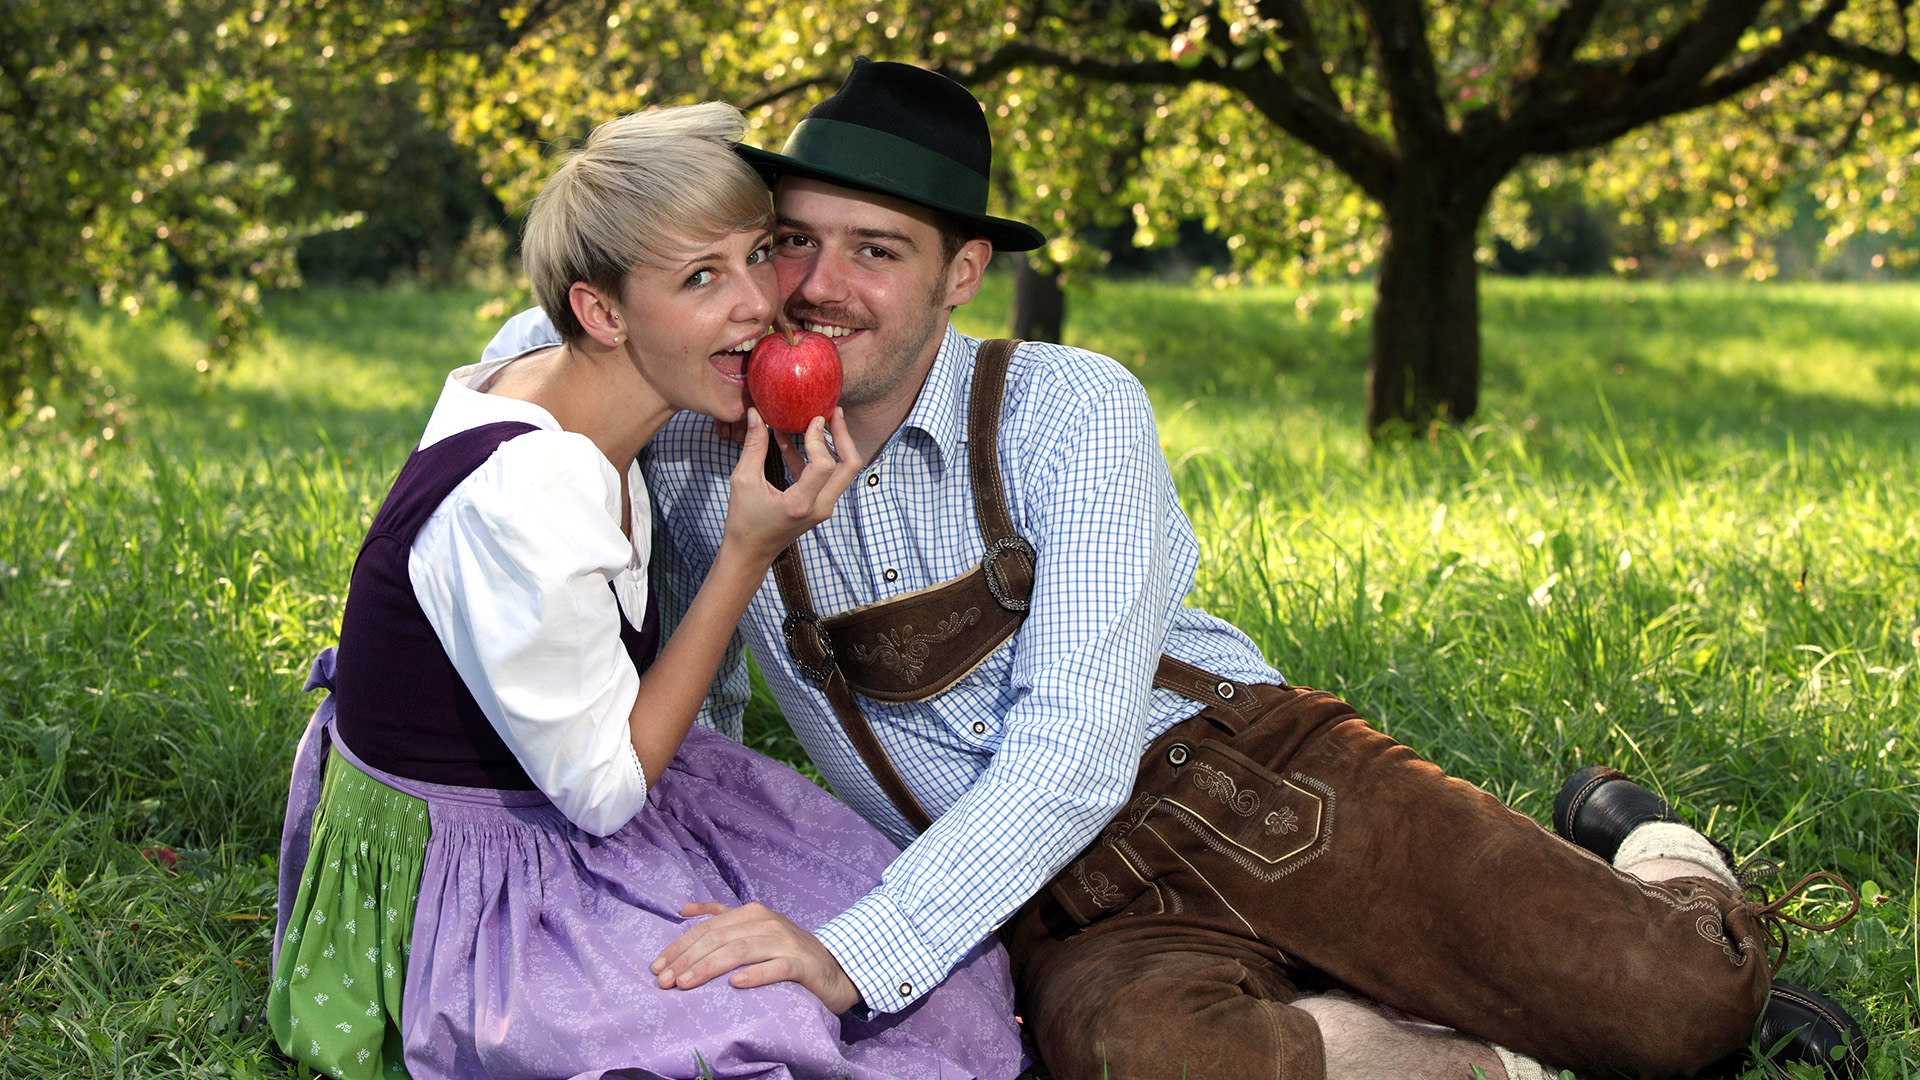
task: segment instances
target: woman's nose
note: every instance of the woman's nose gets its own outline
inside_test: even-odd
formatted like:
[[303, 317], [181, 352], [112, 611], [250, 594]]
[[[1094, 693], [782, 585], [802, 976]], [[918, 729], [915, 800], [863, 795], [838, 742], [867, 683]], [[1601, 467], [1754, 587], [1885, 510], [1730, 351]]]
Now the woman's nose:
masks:
[[737, 310], [737, 317], [739, 321], [769, 323], [779, 301], [778, 283], [772, 273], [749, 274], [745, 278], [746, 285], [741, 294]]

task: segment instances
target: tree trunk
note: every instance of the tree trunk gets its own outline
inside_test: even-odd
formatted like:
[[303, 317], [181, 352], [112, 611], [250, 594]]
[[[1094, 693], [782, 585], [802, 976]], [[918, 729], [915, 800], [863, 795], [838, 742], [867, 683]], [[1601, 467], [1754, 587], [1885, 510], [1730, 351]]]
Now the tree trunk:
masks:
[[1057, 268], [1047, 273], [1036, 272], [1025, 253], [1011, 253], [1009, 257], [1013, 275], [1014, 292], [1008, 332], [1014, 339], [1060, 343], [1064, 320], [1065, 299]]
[[1376, 440], [1402, 424], [1420, 432], [1436, 421], [1463, 422], [1477, 410], [1480, 367], [1478, 308], [1478, 268], [1474, 256], [1477, 231], [1492, 188], [1463, 184], [1439, 172], [1408, 171], [1387, 203], [1388, 238], [1381, 259], [1372, 329], [1373, 352], [1367, 387], [1367, 427]]

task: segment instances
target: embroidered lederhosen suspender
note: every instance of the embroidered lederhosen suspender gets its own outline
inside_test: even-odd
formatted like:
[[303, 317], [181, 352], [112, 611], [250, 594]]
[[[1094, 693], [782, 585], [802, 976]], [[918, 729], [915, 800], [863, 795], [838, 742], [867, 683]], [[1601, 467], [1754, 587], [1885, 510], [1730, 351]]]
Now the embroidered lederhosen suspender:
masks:
[[[1035, 580], [1036, 552], [1013, 528], [999, 464], [997, 438], [1008, 364], [1018, 341], [1000, 339], [984, 342], [978, 350], [971, 391], [969, 465], [975, 488], [976, 520], [986, 551], [972, 570], [947, 582], [823, 618], [814, 612], [797, 544], [788, 546], [773, 562], [773, 572], [788, 613], [782, 628], [790, 656], [799, 672], [822, 689], [848, 738], [885, 793], [918, 833], [932, 823], [880, 744], [853, 693], [889, 703], [923, 701], [940, 694], [979, 665], [1018, 630], [1027, 613]], [[1208, 705], [1232, 705], [1238, 691], [1233, 683], [1163, 654], [1152, 683]], [[780, 455], [768, 453], [765, 474], [779, 488], [788, 483]]]

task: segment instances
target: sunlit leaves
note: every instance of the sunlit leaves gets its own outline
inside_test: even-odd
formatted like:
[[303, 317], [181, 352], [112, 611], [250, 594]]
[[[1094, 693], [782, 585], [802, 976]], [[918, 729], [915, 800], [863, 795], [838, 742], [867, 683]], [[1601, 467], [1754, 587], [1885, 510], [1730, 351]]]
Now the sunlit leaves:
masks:
[[234, 344], [248, 325], [262, 289], [296, 281], [292, 244], [315, 225], [286, 221], [272, 204], [289, 182], [272, 155], [275, 126], [290, 104], [272, 65], [299, 62], [265, 11], [242, 4], [134, 0], [112, 3], [21, 0], [0, 13], [0, 158], [8, 162], [6, 183], [0, 186], [0, 233], [19, 239], [0, 248], [0, 415], [18, 407], [27, 376], [56, 374], [60, 310], [85, 295], [134, 315], [184, 289], [206, 299], [216, 350]]
[[[327, 222], [274, 222], [287, 179], [272, 166], [275, 134], [295, 107], [349, 84], [388, 86], [443, 123], [508, 209], [522, 209], [564, 148], [613, 115], [653, 106], [720, 97], [746, 110], [750, 142], [777, 148], [805, 110], [833, 91], [857, 55], [922, 63], [964, 80], [982, 101], [997, 135], [993, 211], [1035, 223], [1053, 240], [1037, 259], [1073, 271], [1099, 261], [1085, 237], [1096, 227], [1127, 229], [1138, 243], [1170, 243], [1182, 222], [1198, 221], [1228, 242], [1239, 280], [1366, 276], [1390, 238], [1381, 201], [1402, 174], [1444, 166], [1467, 214], [1504, 170], [1482, 232], [1524, 245], [1530, 205], [1576, 192], [1617, 216], [1622, 272], [1701, 268], [1772, 277], [1775, 239], [1803, 204], [1819, 217], [1828, 251], [1865, 237], [1895, 263], [1908, 259], [1920, 204], [1911, 187], [1920, 147], [1916, 87], [1838, 60], [1802, 56], [1739, 84], [1723, 102], [1714, 86], [1786, 43], [1816, 8], [1811, 0], [1771, 2], [1724, 34], [1711, 66], [1653, 103], [1620, 95], [1662, 85], [1711, 6], [1680, 0], [1606, 0], [1558, 47], [1548, 29], [1587, 10], [1566, 0], [1364, 6], [1352, 0], [1084, 0], [1045, 6], [1019, 0], [725, 0], [541, 0], [504, 6], [472, 0], [259, 0], [189, 5], [180, 0], [129, 0], [110, 9], [26, 0], [5, 9], [25, 27], [0, 46], [0, 149], [22, 178], [0, 194], [0, 218], [37, 242], [0, 255], [0, 336], [16, 357], [42, 354], [52, 312], [74, 295], [97, 289], [109, 303], [142, 307], [180, 280], [208, 295], [225, 334], [238, 334], [255, 288], [290, 281], [292, 241]], [[1920, 5], [1851, 0], [1831, 29], [1836, 38], [1897, 57], [1920, 31]], [[1589, 133], [1552, 148], [1517, 119], [1538, 104], [1614, 110]], [[1406, 12], [1425, 49], [1385, 49], [1379, 20]], [[1496, 172], [1464, 181], [1479, 161], [1497, 161]]]

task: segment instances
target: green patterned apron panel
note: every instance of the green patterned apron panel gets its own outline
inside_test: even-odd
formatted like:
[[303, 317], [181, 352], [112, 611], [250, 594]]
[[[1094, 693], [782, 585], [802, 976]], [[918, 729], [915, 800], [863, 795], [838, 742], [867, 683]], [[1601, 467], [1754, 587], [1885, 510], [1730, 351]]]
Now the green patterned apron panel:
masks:
[[282, 1052], [325, 1076], [346, 1080], [405, 1078], [400, 1017], [412, 927], [426, 849], [431, 833], [427, 802], [378, 783], [336, 752], [327, 757], [322, 793], [313, 819], [311, 843], [268, 998], [268, 1018]]

